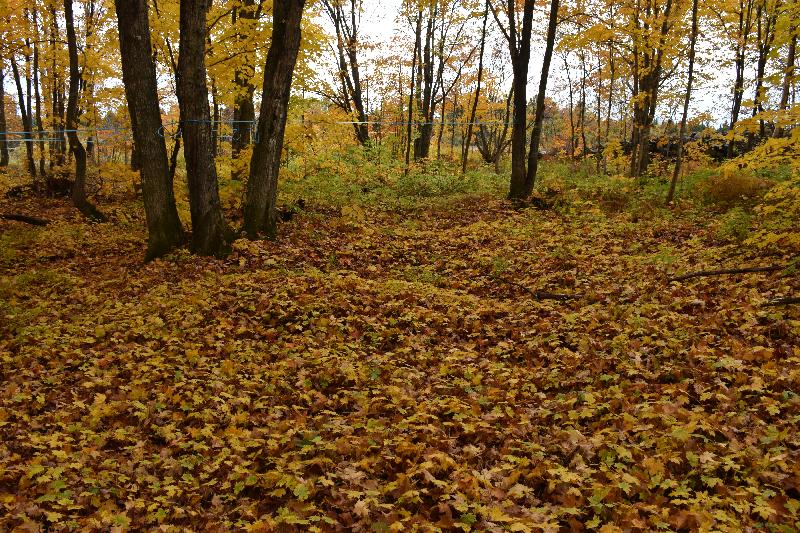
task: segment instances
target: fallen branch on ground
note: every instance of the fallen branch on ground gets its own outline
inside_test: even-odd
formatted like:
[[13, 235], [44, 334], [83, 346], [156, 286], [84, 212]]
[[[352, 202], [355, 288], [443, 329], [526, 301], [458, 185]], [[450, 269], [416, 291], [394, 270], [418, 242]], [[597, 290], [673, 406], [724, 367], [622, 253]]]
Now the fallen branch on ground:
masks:
[[492, 275], [487, 276], [497, 281], [503, 282], [523, 290], [529, 294], [535, 299], [541, 301], [547, 300], [564, 301], [570, 301], [582, 298], [582, 295], [577, 295], [553, 293], [544, 291], [536, 291], [529, 288], [524, 285]]
[[0, 214], [0, 219], [22, 222], [25, 223], [38, 226], [44, 226], [48, 225], [49, 221], [44, 219], [39, 218], [25, 215], [15, 214]]
[[698, 277], [704, 277], [747, 273], [770, 272], [780, 271], [786, 269], [788, 265], [772, 265], [774, 266], [760, 267], [751, 267], [731, 269], [725, 269], [702, 271], [693, 272], [674, 277], [668, 279], [668, 281], [682, 281]]
[[770, 307], [775, 306], [779, 306], [796, 304], [800, 304], [800, 297], [790, 297], [778, 298], [771, 300], [764, 305]]

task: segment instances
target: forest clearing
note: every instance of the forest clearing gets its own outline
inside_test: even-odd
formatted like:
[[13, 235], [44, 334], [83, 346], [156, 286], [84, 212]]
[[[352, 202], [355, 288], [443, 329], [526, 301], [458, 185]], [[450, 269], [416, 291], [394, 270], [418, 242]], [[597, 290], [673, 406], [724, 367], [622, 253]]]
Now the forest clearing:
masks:
[[793, 532], [800, 528], [800, 106], [797, 100], [796, 52], [800, 3], [786, 0], [507, 0], [0, 0], [0, 531], [225, 531]]

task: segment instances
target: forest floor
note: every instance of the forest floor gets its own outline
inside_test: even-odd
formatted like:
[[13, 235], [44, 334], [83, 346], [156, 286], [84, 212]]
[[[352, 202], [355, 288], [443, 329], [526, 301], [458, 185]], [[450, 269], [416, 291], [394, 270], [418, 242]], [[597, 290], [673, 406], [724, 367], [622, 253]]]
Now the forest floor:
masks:
[[[800, 306], [765, 306], [771, 298], [800, 293], [800, 279], [793, 270], [669, 282], [670, 275], [711, 268], [783, 264], [788, 257], [758, 258], [742, 248], [717, 242], [705, 218], [678, 212], [669, 217], [607, 212], [588, 202], [574, 209], [517, 211], [495, 196], [465, 196], [449, 204], [415, 208], [333, 207], [312, 203], [282, 228], [276, 242], [239, 241], [228, 260], [197, 258], [183, 251], [144, 265], [143, 214], [129, 205], [103, 206], [112, 222], [89, 226], [62, 200], [1, 200], [0, 212], [23, 212], [52, 220], [45, 229], [0, 220], [0, 530], [228, 530], [419, 531], [698, 530], [739, 531], [748, 528], [794, 531], [800, 523]], [[569, 295], [571, 299], [537, 299], [536, 291]]]

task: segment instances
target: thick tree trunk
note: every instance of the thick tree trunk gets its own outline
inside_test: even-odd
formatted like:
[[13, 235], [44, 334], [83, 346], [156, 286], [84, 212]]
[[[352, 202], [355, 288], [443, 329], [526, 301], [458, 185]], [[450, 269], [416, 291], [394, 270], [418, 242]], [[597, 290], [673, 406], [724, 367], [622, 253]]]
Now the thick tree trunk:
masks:
[[545, 50], [536, 104], [536, 109], [528, 156], [528, 164], [526, 182], [526, 196], [532, 192], [537, 175], [539, 155], [539, 148], [542, 131], [545, 107], [545, 99], [550, 66], [554, 47], [558, 20], [559, 0], [551, 0], [551, 4]]
[[148, 14], [148, 0], [115, 0], [121, 53], [123, 79], [135, 142], [142, 154], [141, 165], [142, 193], [148, 228], [148, 243], [146, 261], [163, 255], [183, 241], [184, 236], [175, 203], [172, 178], [169, 174], [166, 145], [164, 137], [156, 134], [162, 126], [157, 89], [156, 69], [153, 61]]
[[72, 201], [76, 208], [89, 218], [95, 220], [104, 220], [104, 216], [88, 201], [86, 189], [86, 176], [87, 158], [86, 151], [78, 136], [79, 116], [78, 102], [80, 85], [82, 81], [79, 67], [78, 52], [74, 24], [72, 0], [64, 0], [65, 17], [70, 67], [70, 84], [67, 108], [67, 121], [66, 125], [70, 149], [75, 159], [75, 168], [76, 176], [72, 191]]
[[634, 113], [633, 120], [634, 148], [631, 158], [631, 176], [638, 178], [647, 170], [650, 160], [650, 134], [657, 106], [659, 86], [662, 80], [662, 64], [666, 38], [673, 25], [671, 21], [673, 0], [666, 0], [661, 17], [661, 22], [658, 33], [658, 41], [654, 46], [645, 41], [645, 46], [640, 50], [636, 52], [636, 64], [634, 76]]
[[666, 201], [667, 205], [671, 204], [673, 200], [677, 182], [680, 176], [683, 154], [684, 142], [687, 126], [688, 113], [694, 77], [695, 48], [698, 31], [698, 0], [693, 0], [692, 9], [692, 26], [690, 42], [688, 73], [687, 88], [684, 103], [679, 135], [676, 162]]
[[7, 136], [5, 132], [7, 131], [7, 125], [5, 111], [5, 100], [3, 60], [0, 56], [0, 167], [7, 167], [9, 163], [9, 152], [7, 142]]
[[521, 34], [517, 36], [515, 9], [515, 4], [514, 0], [509, 0], [506, 10], [509, 21], [507, 33], [513, 69], [513, 89], [514, 93], [513, 124], [511, 148], [511, 177], [508, 197], [513, 201], [520, 201], [525, 199], [532, 187], [528, 186], [526, 163], [527, 155], [527, 81], [530, 57], [530, 49], [534, 0], [528, 0], [524, 2]]
[[276, 203], [278, 179], [292, 79], [301, 40], [301, 22], [305, 0], [287, 0], [273, 4], [273, 30], [272, 43], [266, 58], [261, 107], [258, 125], [258, 140], [254, 146], [244, 208], [244, 230], [250, 238], [256, 238], [260, 233], [272, 238], [277, 234]]
[[233, 236], [224, 219], [220, 202], [216, 167], [214, 161], [205, 58], [206, 34], [206, 17], [211, 0], [180, 0], [180, 52], [177, 67], [177, 93], [180, 110], [180, 119], [186, 164], [192, 225], [191, 249], [196, 253], [221, 257], [228, 254]]

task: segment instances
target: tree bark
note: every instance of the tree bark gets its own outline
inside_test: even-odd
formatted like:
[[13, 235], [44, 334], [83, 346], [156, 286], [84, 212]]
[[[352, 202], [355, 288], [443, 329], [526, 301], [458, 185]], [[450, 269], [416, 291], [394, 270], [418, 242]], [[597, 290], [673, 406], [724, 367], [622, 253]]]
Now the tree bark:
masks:
[[233, 236], [224, 219], [220, 203], [216, 167], [214, 162], [205, 59], [206, 35], [206, 17], [211, 0], [180, 0], [180, 51], [177, 68], [177, 93], [180, 111], [180, 123], [183, 136], [192, 224], [191, 248], [195, 253], [220, 257], [228, 255]]
[[686, 134], [688, 114], [694, 75], [695, 52], [695, 48], [698, 31], [698, 0], [693, 0], [692, 9], [692, 26], [690, 42], [688, 73], [687, 88], [684, 103], [679, 135], [677, 151], [676, 162], [666, 201], [667, 206], [673, 202], [677, 182], [680, 176], [683, 155], [684, 143], [684, 138]]
[[34, 178], [36, 177], [36, 167], [33, 155], [32, 128], [32, 122], [29, 108], [26, 108], [25, 97], [19, 70], [15, 57], [12, 55], [10, 59], [11, 61], [12, 71], [17, 89], [20, 112], [24, 131], [23, 135], [25, 140], [27, 163], [27, 169], [30, 175]]
[[570, 133], [568, 151], [570, 160], [573, 160], [575, 156], [575, 149], [577, 142], [574, 114], [574, 88], [572, 83], [567, 53], [565, 53], [563, 57], [564, 61], [564, 66], [567, 78], [568, 88], [569, 113]]
[[258, 138], [253, 150], [244, 208], [244, 230], [251, 239], [261, 234], [274, 238], [277, 232], [276, 203], [278, 177], [284, 137], [292, 79], [301, 40], [301, 22], [305, 0], [286, 0], [273, 4], [273, 30], [272, 43], [266, 58], [261, 107], [258, 125]]
[[[234, 84], [235, 88], [233, 118], [232, 139], [232, 155], [234, 159], [238, 158], [241, 152], [247, 148], [252, 141], [251, 136], [252, 127], [255, 121], [255, 109], [253, 99], [255, 88], [252, 82], [254, 74], [254, 68], [250, 62], [255, 60], [251, 53], [251, 43], [252, 37], [249, 33], [254, 32], [258, 17], [258, 11], [254, 0], [243, 0], [241, 7], [234, 9], [233, 14], [237, 43], [240, 48], [247, 48], [246, 61], [235, 69], [234, 76]], [[234, 179], [243, 179], [246, 169], [234, 164]]]
[[[42, 101], [39, 84], [40, 81], [39, 48], [38, 40], [34, 40], [33, 47], [33, 82], [35, 103], [36, 109], [35, 113], [38, 133], [39, 157], [39, 173], [43, 178], [46, 174], [45, 165], [45, 137], [41, 111], [42, 109]], [[38, 20], [37, 9], [32, 9], [32, 19], [35, 30], [38, 34]]]
[[51, 63], [52, 76], [51, 99], [51, 118], [53, 131], [51, 149], [51, 169], [55, 166], [61, 166], [65, 164], [66, 160], [67, 143], [65, 137], [65, 102], [64, 93], [66, 88], [57, 66], [56, 51], [61, 39], [59, 26], [57, 22], [58, 16], [55, 5], [51, 5], [50, 12], [49, 44], [52, 58]]
[[157, 88], [156, 71], [152, 53], [147, 0], [115, 0], [121, 54], [123, 79], [135, 143], [142, 154], [141, 167], [142, 193], [148, 228], [148, 245], [145, 260], [150, 260], [161, 256], [182, 243], [184, 236], [174, 199], [173, 180], [169, 173], [165, 138], [157, 133], [162, 127]]
[[528, 156], [528, 164], [526, 182], [526, 196], [530, 195], [534, 187], [538, 169], [539, 151], [545, 108], [545, 99], [550, 66], [554, 47], [558, 20], [559, 0], [551, 0], [546, 45], [536, 104], [536, 109]]
[[524, 200], [532, 188], [528, 186], [526, 163], [527, 155], [527, 81], [530, 57], [530, 46], [531, 40], [534, 0], [524, 0], [521, 33], [518, 33], [516, 19], [516, 0], [508, 0], [506, 6], [506, 14], [508, 18], [508, 28], [503, 28], [493, 8], [492, 11], [498, 24], [501, 28], [508, 43], [513, 72], [513, 124], [511, 148], [511, 177], [508, 198], [513, 201], [518, 202]]
[[415, 86], [417, 82], [417, 64], [418, 52], [421, 45], [422, 10], [420, 9], [418, 13], [416, 21], [415, 40], [415, 46], [412, 61], [410, 91], [408, 105], [408, 116], [406, 140], [405, 165], [405, 173], [409, 174], [410, 158], [412, 143], [412, 123], [414, 116], [414, 108]]
[[[797, 38], [797, 29], [793, 26], [791, 29], [792, 35], [789, 45], [784, 76], [782, 87], [782, 91], [779, 106], [779, 111], [786, 111], [789, 107], [789, 99], [791, 83], [794, 77], [795, 67], [795, 62]], [[773, 136], [777, 138], [784, 136], [785, 131], [782, 125], [780, 123], [776, 124]]]
[[585, 162], [588, 152], [586, 134], [586, 116], [587, 94], [586, 90], [587, 80], [587, 71], [585, 57], [585, 51], [580, 51], [581, 65], [580, 101], [580, 107], [579, 122], [582, 146], [581, 157], [582, 162]]
[[[673, 25], [671, 19], [673, 5], [673, 0], [667, 0], [663, 9], [657, 44], [653, 46], [648, 44], [649, 30], [645, 34], [645, 46], [636, 54], [638, 66], [634, 75], [634, 114], [633, 118], [634, 148], [631, 159], [631, 176], [638, 178], [647, 170], [650, 160], [650, 134], [655, 115], [658, 98], [658, 92], [662, 79], [662, 65], [666, 38]], [[636, 25], [638, 29], [639, 24], [637, 19]], [[634, 11], [633, 16], [639, 16]]]
[[7, 167], [9, 163], [9, 152], [7, 142], [7, 136], [5, 132], [7, 131], [7, 124], [5, 112], [5, 99], [4, 80], [5, 80], [2, 57], [0, 57], [0, 167]]
[[481, 85], [483, 73], [483, 66], [489, 5], [488, 0], [485, 4], [480, 44], [479, 60], [475, 93], [470, 114], [469, 122], [467, 126], [467, 130], [465, 142], [465, 148], [462, 152], [461, 173], [465, 175], [469, 152], [472, 141], [473, 127], [476, 117], [481, 90]]
[[106, 220], [104, 215], [88, 200], [86, 190], [86, 179], [87, 157], [86, 151], [78, 136], [79, 116], [78, 100], [80, 87], [82, 82], [79, 67], [77, 43], [74, 25], [72, 0], [64, 0], [65, 20], [68, 44], [70, 81], [67, 109], [66, 125], [70, 149], [75, 159], [75, 168], [76, 176], [72, 191], [72, 201], [76, 208], [89, 218], [98, 221]]
[[[756, 66], [756, 84], [753, 103], [752, 117], [754, 117], [763, 112], [763, 101], [766, 97], [764, 85], [766, 66], [775, 36], [775, 28], [777, 21], [779, 8], [782, 2], [777, 0], [774, 5], [773, 11], [769, 10], [766, 0], [758, 5], [756, 18], [758, 39], [758, 56]], [[759, 138], [762, 139], [766, 136], [764, 120], [762, 116], [759, 120]], [[754, 143], [754, 136], [751, 131], [748, 136], [748, 144], [751, 148]]]

